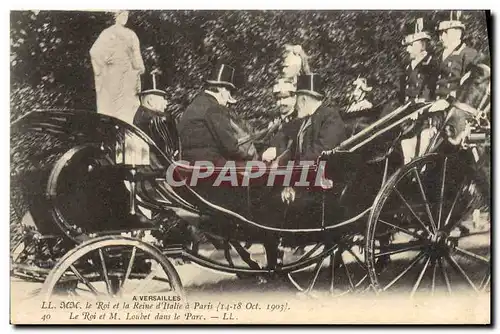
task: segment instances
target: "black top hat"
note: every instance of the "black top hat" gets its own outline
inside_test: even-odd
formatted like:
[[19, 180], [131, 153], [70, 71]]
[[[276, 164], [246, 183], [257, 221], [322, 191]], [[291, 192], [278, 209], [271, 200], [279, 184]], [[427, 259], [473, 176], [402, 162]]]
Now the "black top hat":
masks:
[[149, 74], [151, 75], [146, 75], [142, 76], [141, 85], [143, 88], [139, 95], [143, 96], [145, 95], [152, 94], [162, 96], [164, 97], [168, 94], [163, 90], [156, 88], [161, 85], [159, 76], [161, 73], [159, 70], [155, 69]]
[[234, 83], [235, 69], [231, 66], [224, 64], [222, 64], [215, 68], [208, 80], [205, 81], [208, 83], [214, 85], [227, 87], [234, 90], [236, 87]]
[[460, 20], [462, 15], [462, 11], [450, 11], [449, 16], [450, 17], [447, 16], [445, 20], [442, 20], [439, 24], [437, 28], [438, 31], [448, 30], [449, 29], [458, 28], [464, 30], [465, 30], [465, 26]]
[[310, 95], [321, 99], [324, 97], [323, 84], [321, 77], [317, 74], [312, 73], [298, 76], [297, 81], [297, 87], [296, 94], [300, 94], [302, 93]]
[[428, 33], [429, 29], [428, 24], [424, 25], [424, 18], [420, 17], [406, 26], [405, 37], [402, 42], [403, 45], [408, 45], [416, 41], [425, 39], [430, 40], [431, 38], [430, 34]]

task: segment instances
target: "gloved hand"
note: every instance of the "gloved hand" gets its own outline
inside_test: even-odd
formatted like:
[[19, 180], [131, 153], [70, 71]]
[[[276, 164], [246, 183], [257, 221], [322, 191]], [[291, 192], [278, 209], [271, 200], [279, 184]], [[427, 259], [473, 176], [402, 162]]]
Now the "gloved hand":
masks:
[[268, 161], [268, 162], [273, 160], [276, 158], [277, 152], [275, 147], [269, 147], [262, 155], [262, 160], [264, 161]]
[[287, 204], [289, 204], [295, 200], [295, 190], [291, 187], [285, 187], [282, 192], [281, 195], [282, 201]]
[[433, 112], [442, 111], [448, 108], [449, 106], [449, 102], [443, 99], [440, 99], [433, 103], [433, 105], [429, 108], [429, 112]]

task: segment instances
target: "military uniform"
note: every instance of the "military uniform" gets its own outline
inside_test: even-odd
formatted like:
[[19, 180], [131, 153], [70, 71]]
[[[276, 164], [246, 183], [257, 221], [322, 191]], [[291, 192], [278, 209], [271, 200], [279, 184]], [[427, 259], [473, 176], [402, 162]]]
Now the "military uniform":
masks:
[[[413, 22], [408, 26], [409, 30], [407, 35], [403, 40], [403, 45], [410, 48], [408, 52], [417, 58], [410, 61], [401, 72], [399, 78], [399, 92], [398, 101], [400, 105], [410, 102], [416, 103], [412, 108], [419, 108], [419, 104], [423, 102], [427, 102], [435, 100], [436, 79], [435, 73], [436, 69], [435, 57], [425, 49], [419, 49], [422, 53], [416, 55], [412, 49], [417, 42], [432, 39], [424, 27], [424, 23], [423, 18], [418, 18], [413, 27]], [[435, 125], [439, 122], [439, 118], [435, 117], [428, 117], [424, 119], [415, 121], [409, 120], [402, 124], [403, 134], [401, 145], [402, 152], [405, 164], [424, 152], [435, 133]]]
[[482, 55], [474, 49], [467, 46], [463, 43], [462, 43], [443, 60], [443, 50], [440, 51], [437, 58], [436, 72], [437, 76], [436, 81], [436, 95], [437, 99], [446, 99], [450, 97], [456, 97], [456, 92], [460, 85], [462, 79], [467, 73], [473, 65], [476, 65], [482, 61]]
[[433, 61], [433, 57], [431, 54], [427, 53], [413, 68], [410, 62], [400, 74], [399, 94], [398, 98], [400, 103], [403, 104], [411, 100], [416, 101], [424, 100], [427, 101], [434, 100], [435, 96], [435, 80], [433, 74], [435, 71], [435, 65]]

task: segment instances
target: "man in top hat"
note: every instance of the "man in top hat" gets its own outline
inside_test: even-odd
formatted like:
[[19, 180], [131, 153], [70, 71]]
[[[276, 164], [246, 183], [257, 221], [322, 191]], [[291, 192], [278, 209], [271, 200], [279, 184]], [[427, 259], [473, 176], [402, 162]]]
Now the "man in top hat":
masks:
[[296, 103], [297, 118], [283, 127], [280, 141], [277, 145], [276, 149], [277, 157], [274, 157], [274, 162], [280, 165], [285, 164], [288, 160], [311, 161], [315, 161], [320, 157], [322, 152], [326, 150], [332, 149], [342, 142], [346, 138], [345, 125], [337, 109], [327, 106], [323, 104], [324, 97], [322, 80], [318, 74], [300, 75], [297, 80]]
[[166, 98], [167, 93], [163, 90], [159, 89], [160, 83], [160, 70], [153, 70], [150, 76], [144, 76], [142, 86], [146, 88], [140, 94], [141, 105], [138, 108], [133, 119], [133, 124], [143, 131], [168, 155], [174, 157], [179, 148], [178, 137], [175, 121], [171, 116], [165, 112], [168, 102]]
[[210, 161], [216, 165], [223, 165], [227, 161], [239, 161], [252, 160], [256, 153], [253, 145], [240, 145], [238, 138], [242, 135], [242, 131], [231, 117], [229, 113], [228, 105], [236, 103], [232, 95], [236, 88], [234, 82], [235, 69], [229, 65], [223, 64], [216, 68], [211, 77], [206, 81], [208, 85], [206, 89], [194, 99], [182, 115], [178, 126], [182, 150], [182, 159], [190, 162], [201, 161]]

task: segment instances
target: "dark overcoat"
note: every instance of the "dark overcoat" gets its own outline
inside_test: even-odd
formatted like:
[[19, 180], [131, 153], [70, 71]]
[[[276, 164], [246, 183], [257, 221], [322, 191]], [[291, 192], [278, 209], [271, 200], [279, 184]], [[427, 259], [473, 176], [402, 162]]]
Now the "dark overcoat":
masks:
[[462, 77], [470, 70], [472, 66], [484, 61], [484, 56], [476, 50], [463, 44], [461, 44], [449, 55], [444, 59], [442, 58], [444, 49], [439, 51], [436, 58], [436, 65], [434, 66], [438, 69], [433, 73], [436, 73], [436, 94], [438, 99], [447, 99], [452, 94], [458, 90]]
[[[321, 105], [312, 116], [296, 119], [284, 125], [282, 130], [277, 136], [278, 140], [274, 141], [277, 146], [277, 156], [282, 156], [278, 159], [280, 164], [286, 164], [289, 160], [304, 161], [315, 161], [320, 157], [322, 152], [334, 148], [346, 139], [346, 135], [345, 124], [342, 119], [339, 112], [336, 108], [329, 107]], [[304, 122], [310, 123], [304, 131], [301, 148], [299, 146], [299, 131]], [[310, 122], [307, 121], [310, 117]]]
[[399, 80], [399, 93], [398, 100], [402, 105], [410, 100], [421, 99], [428, 101], [435, 99], [436, 77], [434, 74], [436, 70], [435, 65], [434, 58], [429, 52], [413, 69], [410, 62], [400, 73]]
[[179, 142], [176, 124], [174, 119], [167, 113], [163, 113], [149, 109], [140, 105], [136, 112], [132, 123], [143, 131], [168, 155], [172, 156], [179, 148]]
[[196, 161], [209, 161], [217, 165], [223, 164], [227, 161], [239, 161], [250, 160], [254, 157], [249, 152], [245, 152], [238, 143], [238, 134], [233, 125], [234, 121], [230, 116], [228, 108], [218, 103], [214, 97], [204, 92], [195, 98], [182, 115], [178, 127], [182, 152], [182, 160], [188, 161], [192, 163]]

